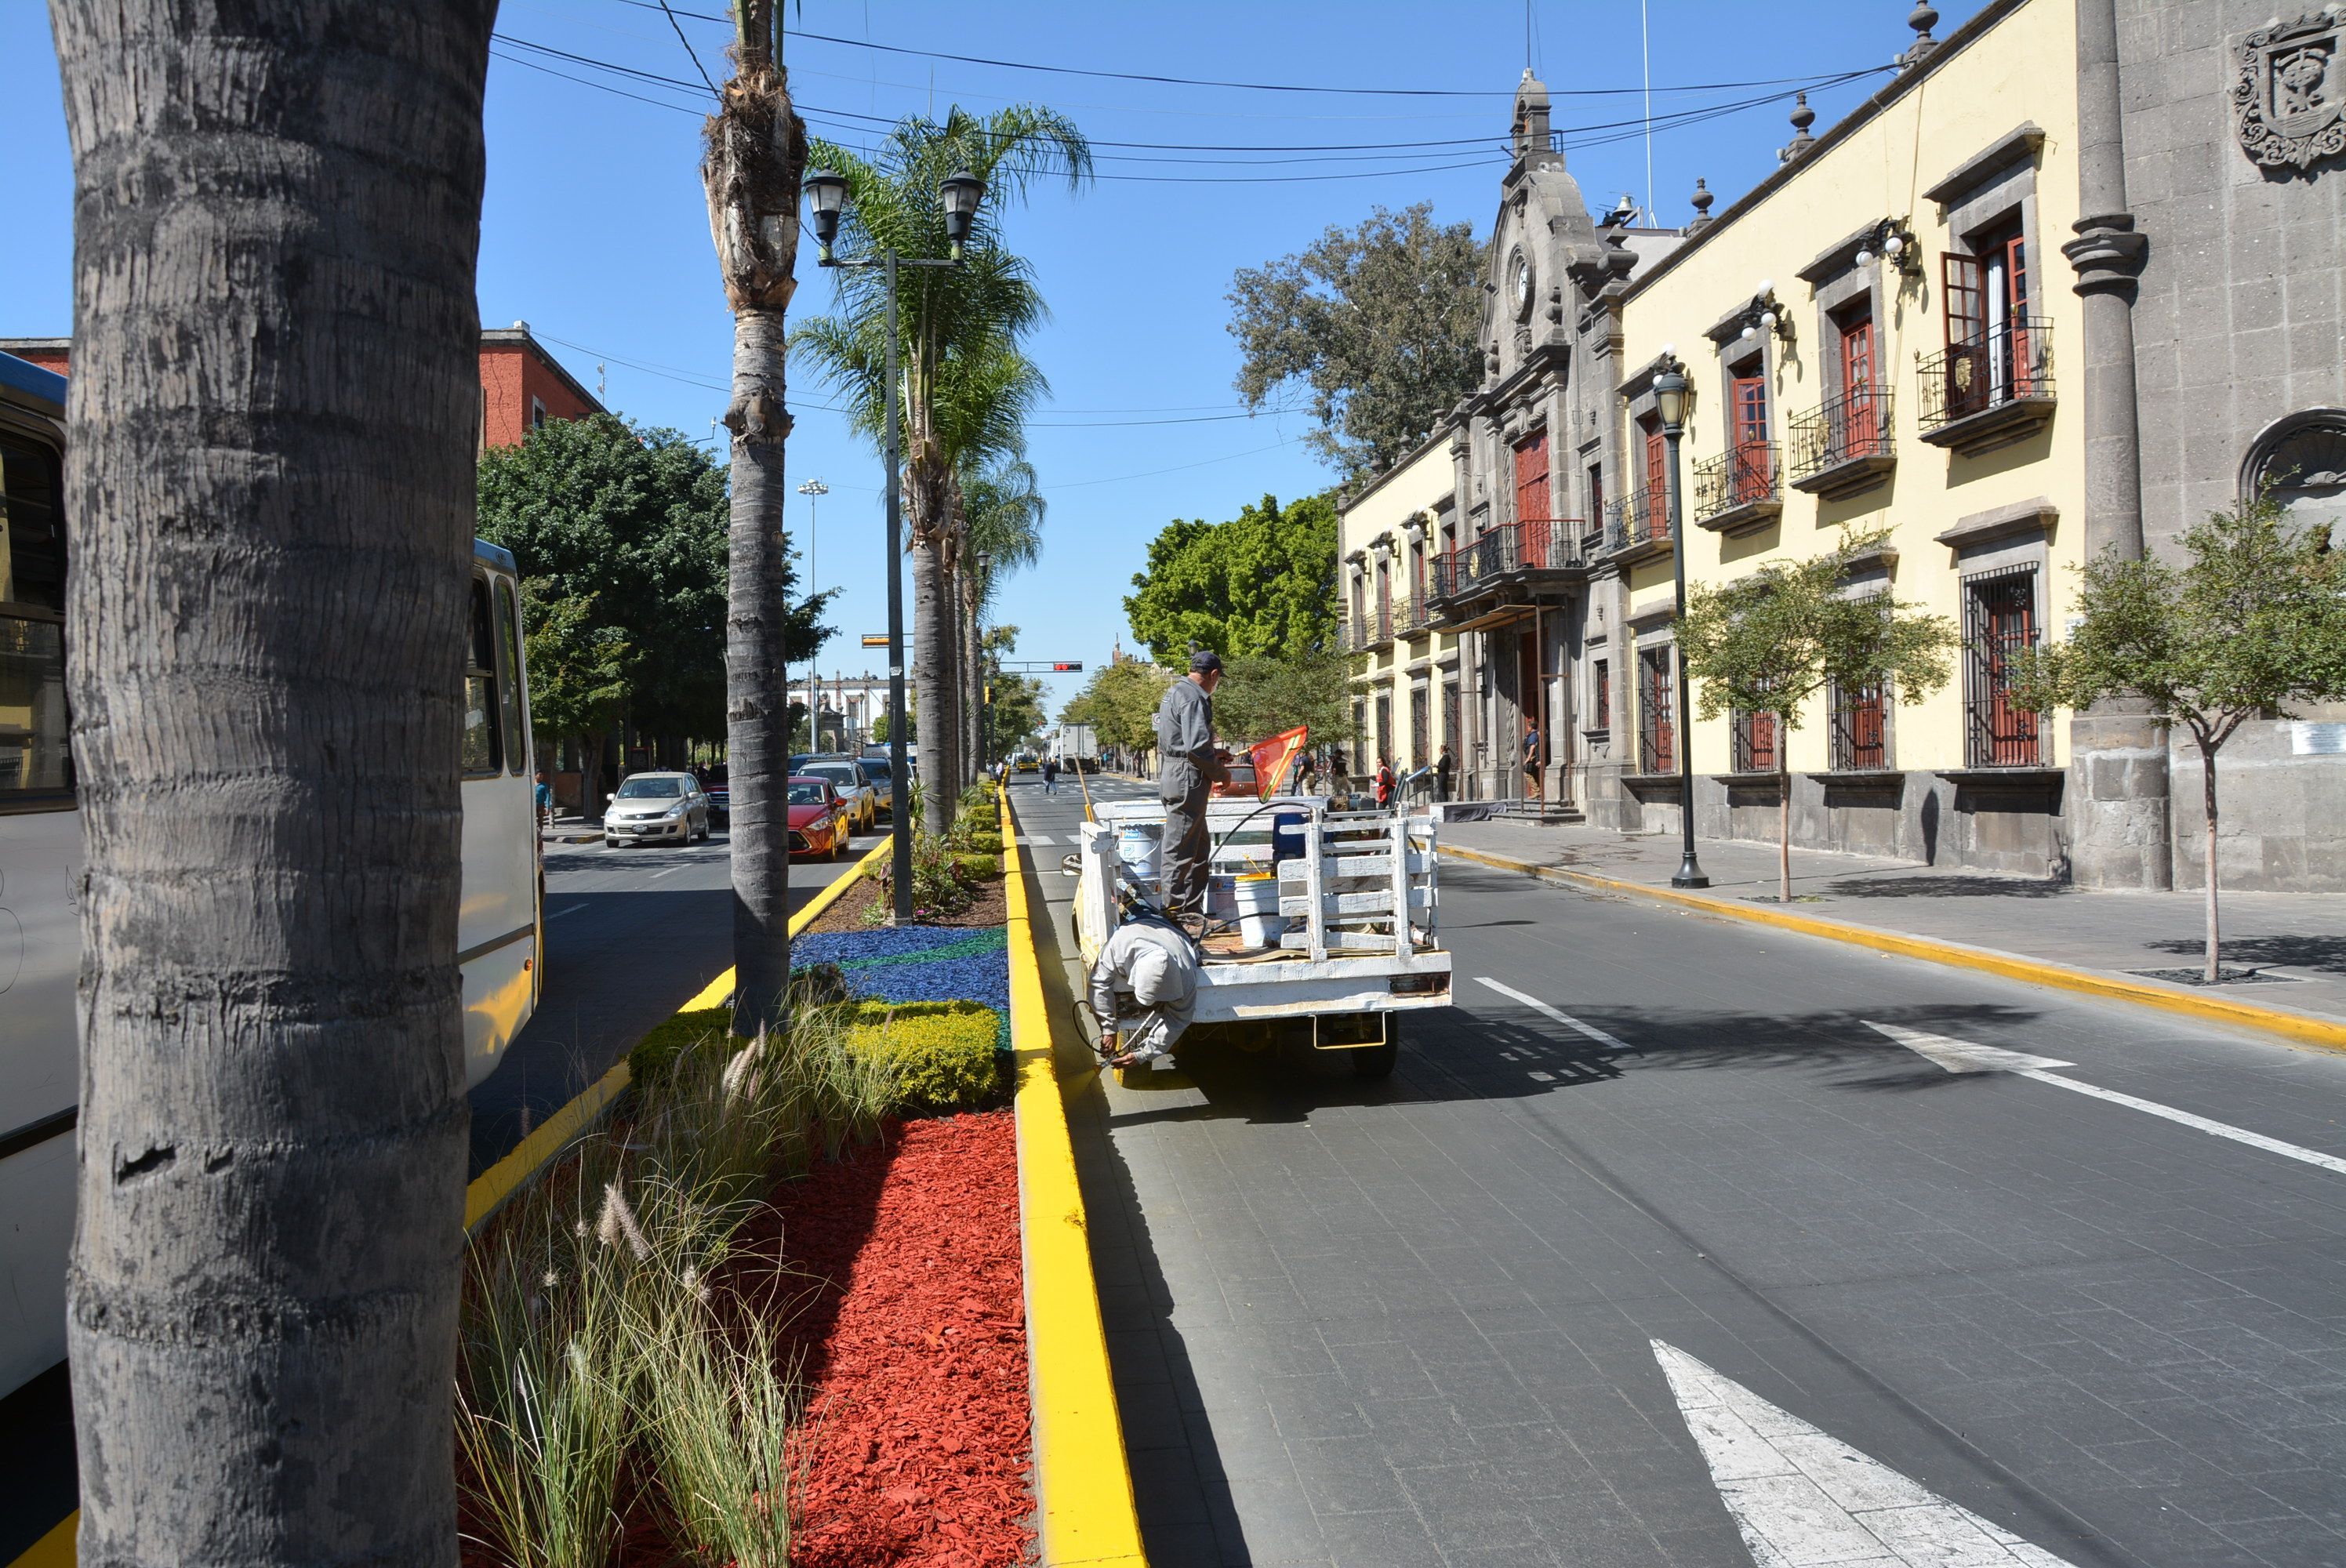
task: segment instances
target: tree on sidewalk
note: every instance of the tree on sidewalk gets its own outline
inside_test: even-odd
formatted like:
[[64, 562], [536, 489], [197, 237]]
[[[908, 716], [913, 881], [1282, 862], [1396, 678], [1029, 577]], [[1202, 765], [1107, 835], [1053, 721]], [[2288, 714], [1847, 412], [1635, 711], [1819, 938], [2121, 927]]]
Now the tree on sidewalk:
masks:
[[2334, 548], [2326, 530], [2294, 524], [2288, 512], [2267, 493], [2209, 518], [2182, 535], [2188, 562], [2179, 567], [2152, 558], [2127, 561], [2107, 553], [2085, 566], [2079, 623], [2074, 636], [2022, 656], [2012, 699], [2025, 708], [2085, 708], [2113, 696], [2145, 698], [2155, 718], [2187, 727], [2201, 756], [2206, 872], [2204, 983], [2219, 981], [2218, 752], [2244, 721], [2261, 716], [2287, 717], [2290, 705], [2346, 698], [2346, 555]]
[[788, 809], [789, 751], [786, 627], [790, 610], [783, 539], [785, 443], [792, 422], [787, 411], [785, 314], [794, 290], [807, 137], [790, 101], [781, 56], [779, 0], [732, 0], [734, 72], [719, 93], [720, 111], [707, 121], [702, 171], [712, 238], [735, 330], [731, 397], [723, 418], [732, 440], [725, 692], [730, 809], [735, 962], [734, 1029], [746, 1035], [777, 1021], [790, 971]]
[[467, 1120], [459, 962], [460, 777], [479, 399], [475, 277], [484, 162], [482, 105], [495, 6], [489, 0], [246, 0], [233, 7], [144, 0], [54, 0], [51, 9], [75, 170], [73, 352], [65, 508], [79, 526], [67, 587], [67, 672], [87, 860], [80, 903], [82, 1061], [77, 1198], [67, 1329], [80, 1481], [78, 1560], [88, 1564], [395, 1563], [454, 1568], [458, 1560], [452, 1410]]
[[1750, 576], [1720, 587], [1689, 584], [1686, 615], [1677, 626], [1677, 643], [1690, 679], [1700, 683], [1698, 712], [1706, 720], [1729, 711], [1764, 729], [1772, 746], [1780, 799], [1780, 901], [1790, 903], [1790, 732], [1801, 727], [1803, 708], [1820, 692], [1881, 692], [1884, 700], [1915, 703], [1946, 685], [1958, 633], [1948, 618], [1920, 613], [1888, 592], [1851, 593], [1847, 579], [1854, 563], [1884, 545], [1884, 531], [1850, 536], [1828, 554], [1796, 562], [1773, 561]]
[[548, 579], [525, 580], [522, 593], [525, 657], [528, 675], [531, 717], [542, 766], [556, 738], [577, 738], [581, 743], [581, 812], [590, 821], [600, 814], [600, 760], [604, 742], [626, 713], [629, 649], [625, 634], [610, 624], [591, 597], [563, 596]]
[[1135, 593], [1124, 600], [1127, 624], [1156, 659], [1185, 666], [1192, 641], [1213, 649], [1226, 659], [1252, 657], [1290, 657], [1336, 647], [1337, 515], [1331, 492], [1280, 504], [1272, 494], [1242, 507], [1237, 518], [1219, 524], [1175, 519], [1149, 545], [1145, 570], [1132, 577]]
[[1167, 687], [1174, 677], [1170, 669], [1147, 661], [1127, 657], [1095, 670], [1082, 690], [1064, 707], [1058, 718], [1061, 723], [1091, 723], [1097, 741], [1135, 755], [1155, 746], [1153, 719]]

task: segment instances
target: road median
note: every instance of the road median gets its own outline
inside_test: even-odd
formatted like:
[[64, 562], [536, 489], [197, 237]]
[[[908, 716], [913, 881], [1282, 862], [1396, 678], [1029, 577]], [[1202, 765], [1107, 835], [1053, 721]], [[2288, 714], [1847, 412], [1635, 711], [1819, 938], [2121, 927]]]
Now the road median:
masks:
[[1940, 939], [1883, 930], [1553, 866], [1545, 866], [1493, 852], [1443, 844], [1441, 854], [1553, 883], [1617, 896], [1627, 896], [2072, 992], [2147, 1006], [2173, 1014], [2276, 1034], [2299, 1044], [2346, 1054], [2346, 1023], [2188, 991], [2129, 976], [2049, 963], [2018, 954]]
[[1046, 1568], [1145, 1563], [1130, 1473], [1112, 1377], [1061, 1077], [1080, 1047], [1054, 1027], [1045, 999], [1042, 972], [1013, 815], [1006, 799], [1000, 800], [1010, 963], [1011, 1031], [1016, 1074], [1015, 1099], [1040, 1560]]

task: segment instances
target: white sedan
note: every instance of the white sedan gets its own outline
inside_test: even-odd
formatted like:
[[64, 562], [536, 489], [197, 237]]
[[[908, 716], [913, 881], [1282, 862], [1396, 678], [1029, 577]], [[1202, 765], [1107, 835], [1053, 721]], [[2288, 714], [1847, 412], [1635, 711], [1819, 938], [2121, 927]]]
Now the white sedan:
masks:
[[878, 793], [866, 779], [855, 760], [844, 758], [818, 758], [806, 760], [792, 768], [793, 778], [815, 777], [828, 780], [847, 809], [855, 830], [868, 830], [877, 822]]
[[606, 809], [603, 836], [607, 846], [668, 840], [687, 842], [709, 837], [710, 806], [708, 798], [691, 774], [648, 771], [627, 778]]

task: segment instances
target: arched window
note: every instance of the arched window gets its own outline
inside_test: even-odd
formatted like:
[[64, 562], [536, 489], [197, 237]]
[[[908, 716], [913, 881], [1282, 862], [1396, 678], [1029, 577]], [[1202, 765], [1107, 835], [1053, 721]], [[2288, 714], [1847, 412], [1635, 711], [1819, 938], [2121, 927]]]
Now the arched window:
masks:
[[2346, 545], [2346, 410], [2331, 408], [2303, 411], [2285, 417], [2269, 427], [2251, 446], [2241, 473], [2242, 499], [2249, 499], [2269, 484], [2275, 500], [2302, 522], [2331, 524], [2334, 536]]

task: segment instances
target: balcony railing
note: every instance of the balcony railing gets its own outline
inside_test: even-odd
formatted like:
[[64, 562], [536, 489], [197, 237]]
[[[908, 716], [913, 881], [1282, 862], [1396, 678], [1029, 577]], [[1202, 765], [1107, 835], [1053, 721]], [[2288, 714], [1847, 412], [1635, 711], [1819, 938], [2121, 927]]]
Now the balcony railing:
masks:
[[1698, 525], [1725, 531], [1755, 524], [1777, 514], [1780, 510], [1780, 471], [1775, 443], [1746, 443], [1693, 465], [1694, 494], [1693, 517]]
[[1450, 600], [1473, 592], [1485, 582], [1515, 574], [1572, 569], [1585, 565], [1582, 550], [1583, 526], [1578, 519], [1527, 519], [1490, 530], [1475, 539], [1433, 559], [1432, 597]]
[[2054, 398], [2051, 319], [2033, 316], [2015, 319], [1920, 361], [1918, 371], [1922, 401], [1918, 423], [1923, 441], [1966, 450], [1978, 443], [1999, 444], [2040, 424], [2050, 417]]
[[1852, 389], [1790, 421], [1792, 449], [1790, 481], [1795, 487], [1831, 497], [1867, 488], [1895, 464], [1892, 393], [1888, 390], [1872, 385]]
[[1602, 547], [1608, 555], [1653, 554], [1668, 547], [1672, 538], [1668, 512], [1667, 492], [1661, 487], [1644, 487], [1609, 504]]
[[1426, 594], [1422, 587], [1420, 591], [1409, 598], [1397, 602], [1393, 610], [1394, 626], [1398, 634], [1406, 636], [1423, 630], [1431, 619]]

